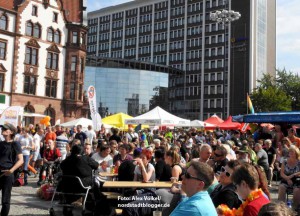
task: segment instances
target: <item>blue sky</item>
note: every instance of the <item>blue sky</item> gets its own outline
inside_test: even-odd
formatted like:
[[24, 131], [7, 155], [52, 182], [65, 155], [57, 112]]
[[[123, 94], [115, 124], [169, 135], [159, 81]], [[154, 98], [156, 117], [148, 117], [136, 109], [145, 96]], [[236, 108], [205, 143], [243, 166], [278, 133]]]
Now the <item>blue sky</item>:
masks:
[[[276, 0], [277, 4], [277, 20], [276, 29], [277, 43], [276, 47], [277, 57], [277, 68], [280, 69], [286, 68], [287, 71], [292, 71], [292, 72], [300, 74], [300, 21], [299, 23], [300, 17], [299, 9], [300, 7], [300, 0]], [[133, 0], [88, 0], [88, 11], [91, 11], [131, 1]]]

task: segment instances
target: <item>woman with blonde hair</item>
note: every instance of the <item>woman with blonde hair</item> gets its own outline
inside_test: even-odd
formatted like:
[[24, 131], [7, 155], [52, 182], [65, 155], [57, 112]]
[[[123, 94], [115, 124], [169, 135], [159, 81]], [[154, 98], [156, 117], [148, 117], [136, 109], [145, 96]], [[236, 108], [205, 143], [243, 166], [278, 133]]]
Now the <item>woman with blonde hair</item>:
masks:
[[281, 201], [285, 202], [286, 200], [286, 192], [288, 188], [293, 189], [293, 205], [296, 209], [300, 203], [300, 153], [299, 148], [293, 145], [291, 145], [289, 149], [289, 156], [287, 160], [283, 161], [281, 168], [280, 174], [282, 178], [281, 182], [278, 189], [278, 200]]
[[170, 165], [172, 169], [172, 178], [178, 180], [179, 180], [182, 173], [183, 169], [180, 165], [180, 155], [174, 150], [170, 150], [166, 152], [165, 156], [165, 160], [166, 164]]

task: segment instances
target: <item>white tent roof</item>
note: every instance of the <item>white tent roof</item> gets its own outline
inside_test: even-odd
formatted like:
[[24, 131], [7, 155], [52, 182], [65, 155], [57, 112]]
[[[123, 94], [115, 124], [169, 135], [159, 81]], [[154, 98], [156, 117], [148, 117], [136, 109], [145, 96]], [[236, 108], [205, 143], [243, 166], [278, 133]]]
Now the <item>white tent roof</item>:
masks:
[[195, 128], [200, 127], [205, 127], [203, 128], [208, 127], [215, 127], [216, 125], [208, 123], [203, 122], [203, 121], [198, 120], [194, 120], [190, 122], [190, 126], [193, 127], [197, 127]]
[[[89, 124], [90, 125], [93, 125], [93, 121], [90, 119], [84, 118], [81, 118], [77, 119], [67, 122], [60, 124], [60, 126], [66, 127], [68, 128], [73, 127], [78, 125], [82, 125], [83, 128], [87, 128]], [[106, 129], [107, 127], [107, 129], [112, 127], [112, 126], [105, 124], [104, 125]]]
[[190, 120], [183, 119], [169, 113], [161, 108], [157, 106], [157, 107], [142, 115], [135, 117], [131, 119], [125, 119], [125, 124], [136, 124], [155, 125], [159, 125], [157, 126], [164, 125], [185, 126], [188, 127], [190, 126]]

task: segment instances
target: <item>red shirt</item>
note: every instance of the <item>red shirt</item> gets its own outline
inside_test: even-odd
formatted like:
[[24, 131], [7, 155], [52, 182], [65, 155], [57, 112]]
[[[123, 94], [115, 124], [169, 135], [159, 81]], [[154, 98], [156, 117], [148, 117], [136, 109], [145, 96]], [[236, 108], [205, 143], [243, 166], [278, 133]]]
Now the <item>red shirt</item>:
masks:
[[252, 201], [245, 207], [243, 216], [257, 216], [258, 214], [258, 213], [262, 207], [263, 206], [271, 202], [269, 200], [265, 195], [263, 195], [258, 198]]
[[44, 158], [48, 161], [54, 161], [59, 157], [61, 157], [61, 153], [60, 153], [59, 149], [56, 148], [52, 150], [48, 149], [44, 151], [43, 158]]

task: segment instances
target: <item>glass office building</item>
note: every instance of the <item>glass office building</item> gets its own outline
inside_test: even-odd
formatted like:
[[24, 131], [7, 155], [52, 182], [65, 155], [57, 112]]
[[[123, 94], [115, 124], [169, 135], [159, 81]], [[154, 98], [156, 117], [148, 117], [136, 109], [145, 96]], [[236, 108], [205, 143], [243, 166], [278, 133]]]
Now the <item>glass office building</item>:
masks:
[[170, 69], [168, 67], [133, 61], [117, 59], [93, 58], [87, 60], [85, 72], [84, 88], [86, 91], [89, 85], [95, 86], [99, 114], [103, 117], [108, 114], [122, 112], [134, 116], [144, 113], [157, 106], [160, 106], [166, 109], [168, 108], [168, 87], [169, 73], [179, 72], [178, 70]]

